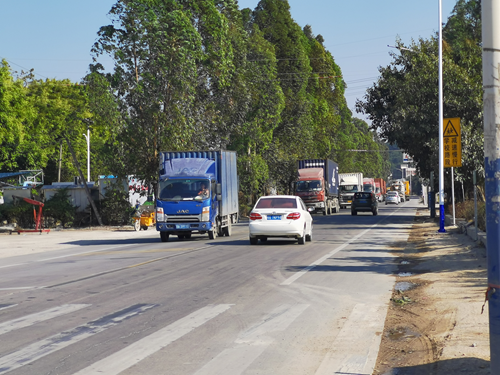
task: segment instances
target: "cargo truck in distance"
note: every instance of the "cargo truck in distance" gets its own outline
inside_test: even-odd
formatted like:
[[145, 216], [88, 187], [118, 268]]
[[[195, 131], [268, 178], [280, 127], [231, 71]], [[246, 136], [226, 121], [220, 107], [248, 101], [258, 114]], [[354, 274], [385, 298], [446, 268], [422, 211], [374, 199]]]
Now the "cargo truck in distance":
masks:
[[406, 180], [404, 181], [405, 185], [405, 197], [406, 201], [409, 201], [410, 199], [410, 184], [408, 180]]
[[384, 201], [387, 193], [386, 188], [386, 182], [384, 179], [380, 178], [375, 178], [375, 194], [380, 203], [381, 202]]
[[400, 197], [400, 199], [401, 203], [405, 202], [405, 185], [402, 179], [398, 179], [394, 180], [391, 180], [390, 185], [390, 190], [393, 191], [397, 191]]
[[230, 236], [232, 224], [236, 223], [238, 219], [238, 185], [236, 163], [236, 153], [232, 151], [189, 151], [185, 152], [160, 152], [158, 189], [156, 203], [156, 228], [160, 233], [161, 242], [167, 242], [170, 235], [177, 235], [179, 239], [188, 239], [193, 234], [208, 234], [209, 239], [214, 239], [218, 236]]
[[345, 208], [350, 207], [353, 199], [354, 193], [363, 191], [363, 173], [346, 173], [344, 174], [339, 174], [339, 178], [340, 184], [339, 188], [340, 190], [340, 204], [341, 208]]
[[308, 159], [298, 161], [298, 179], [295, 185], [295, 195], [301, 197], [309, 210], [316, 212], [322, 212], [324, 216], [339, 212], [340, 208], [339, 202], [338, 177], [338, 164], [328, 159]]
[[367, 177], [363, 178], [363, 191], [366, 192], [374, 192], [375, 194], [375, 182], [374, 178], [365, 178]]

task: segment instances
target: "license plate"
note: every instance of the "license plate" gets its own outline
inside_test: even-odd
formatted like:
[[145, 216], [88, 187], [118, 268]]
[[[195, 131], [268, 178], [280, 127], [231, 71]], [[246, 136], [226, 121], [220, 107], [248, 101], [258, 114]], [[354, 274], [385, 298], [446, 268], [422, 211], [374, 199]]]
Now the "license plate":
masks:
[[350, 200], [348, 200], [348, 203], [352, 203], [352, 201]]
[[281, 216], [279, 215], [268, 215], [267, 218], [269, 220], [281, 220]]
[[363, 203], [367, 203], [367, 200], [361, 199], [360, 202]]
[[191, 227], [187, 224], [182, 224], [180, 225], [176, 225], [176, 229], [188, 229]]

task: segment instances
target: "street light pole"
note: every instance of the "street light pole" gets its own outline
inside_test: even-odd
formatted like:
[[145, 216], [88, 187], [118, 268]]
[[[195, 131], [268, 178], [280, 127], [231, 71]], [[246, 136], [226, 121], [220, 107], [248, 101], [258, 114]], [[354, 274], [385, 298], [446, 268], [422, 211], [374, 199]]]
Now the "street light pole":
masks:
[[87, 182], [90, 182], [90, 131], [88, 126], [87, 131], [87, 135], [83, 134], [86, 139], [87, 143]]
[[440, 216], [440, 226], [438, 232], [445, 233], [444, 223], [445, 225], [444, 200], [444, 164], [443, 141], [443, 102], [443, 67], [442, 62], [443, 58], [442, 37], [442, 0], [439, 0], [439, 42], [439, 80], [439, 194]]
[[489, 302], [490, 361], [490, 367], [492, 372], [497, 372], [500, 367], [500, 213], [499, 209], [500, 173], [500, 141], [498, 137], [500, 127], [498, 119], [500, 115], [500, 73], [498, 69], [500, 65], [500, 14], [500, 3], [496, 0], [482, 0], [482, 7], [483, 85], [484, 94], [483, 99], [484, 111], [484, 145], [486, 217], [488, 273], [488, 281], [487, 298]]

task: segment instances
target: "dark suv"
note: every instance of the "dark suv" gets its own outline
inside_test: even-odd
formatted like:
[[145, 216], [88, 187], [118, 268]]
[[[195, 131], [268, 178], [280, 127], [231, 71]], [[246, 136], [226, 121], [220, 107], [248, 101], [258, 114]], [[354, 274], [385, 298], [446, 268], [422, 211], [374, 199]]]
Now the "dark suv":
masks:
[[351, 215], [357, 215], [357, 212], [362, 211], [371, 212], [374, 216], [378, 214], [378, 200], [373, 192], [358, 192], [354, 194], [354, 195], [351, 207]]

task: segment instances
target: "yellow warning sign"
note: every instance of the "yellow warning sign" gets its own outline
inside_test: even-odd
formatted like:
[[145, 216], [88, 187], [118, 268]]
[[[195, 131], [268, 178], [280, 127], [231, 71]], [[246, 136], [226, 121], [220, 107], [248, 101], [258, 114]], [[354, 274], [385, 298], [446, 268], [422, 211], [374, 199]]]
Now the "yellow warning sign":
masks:
[[461, 137], [460, 118], [445, 118], [444, 121], [443, 141], [444, 163], [444, 168], [451, 167], [462, 167], [461, 146]]

